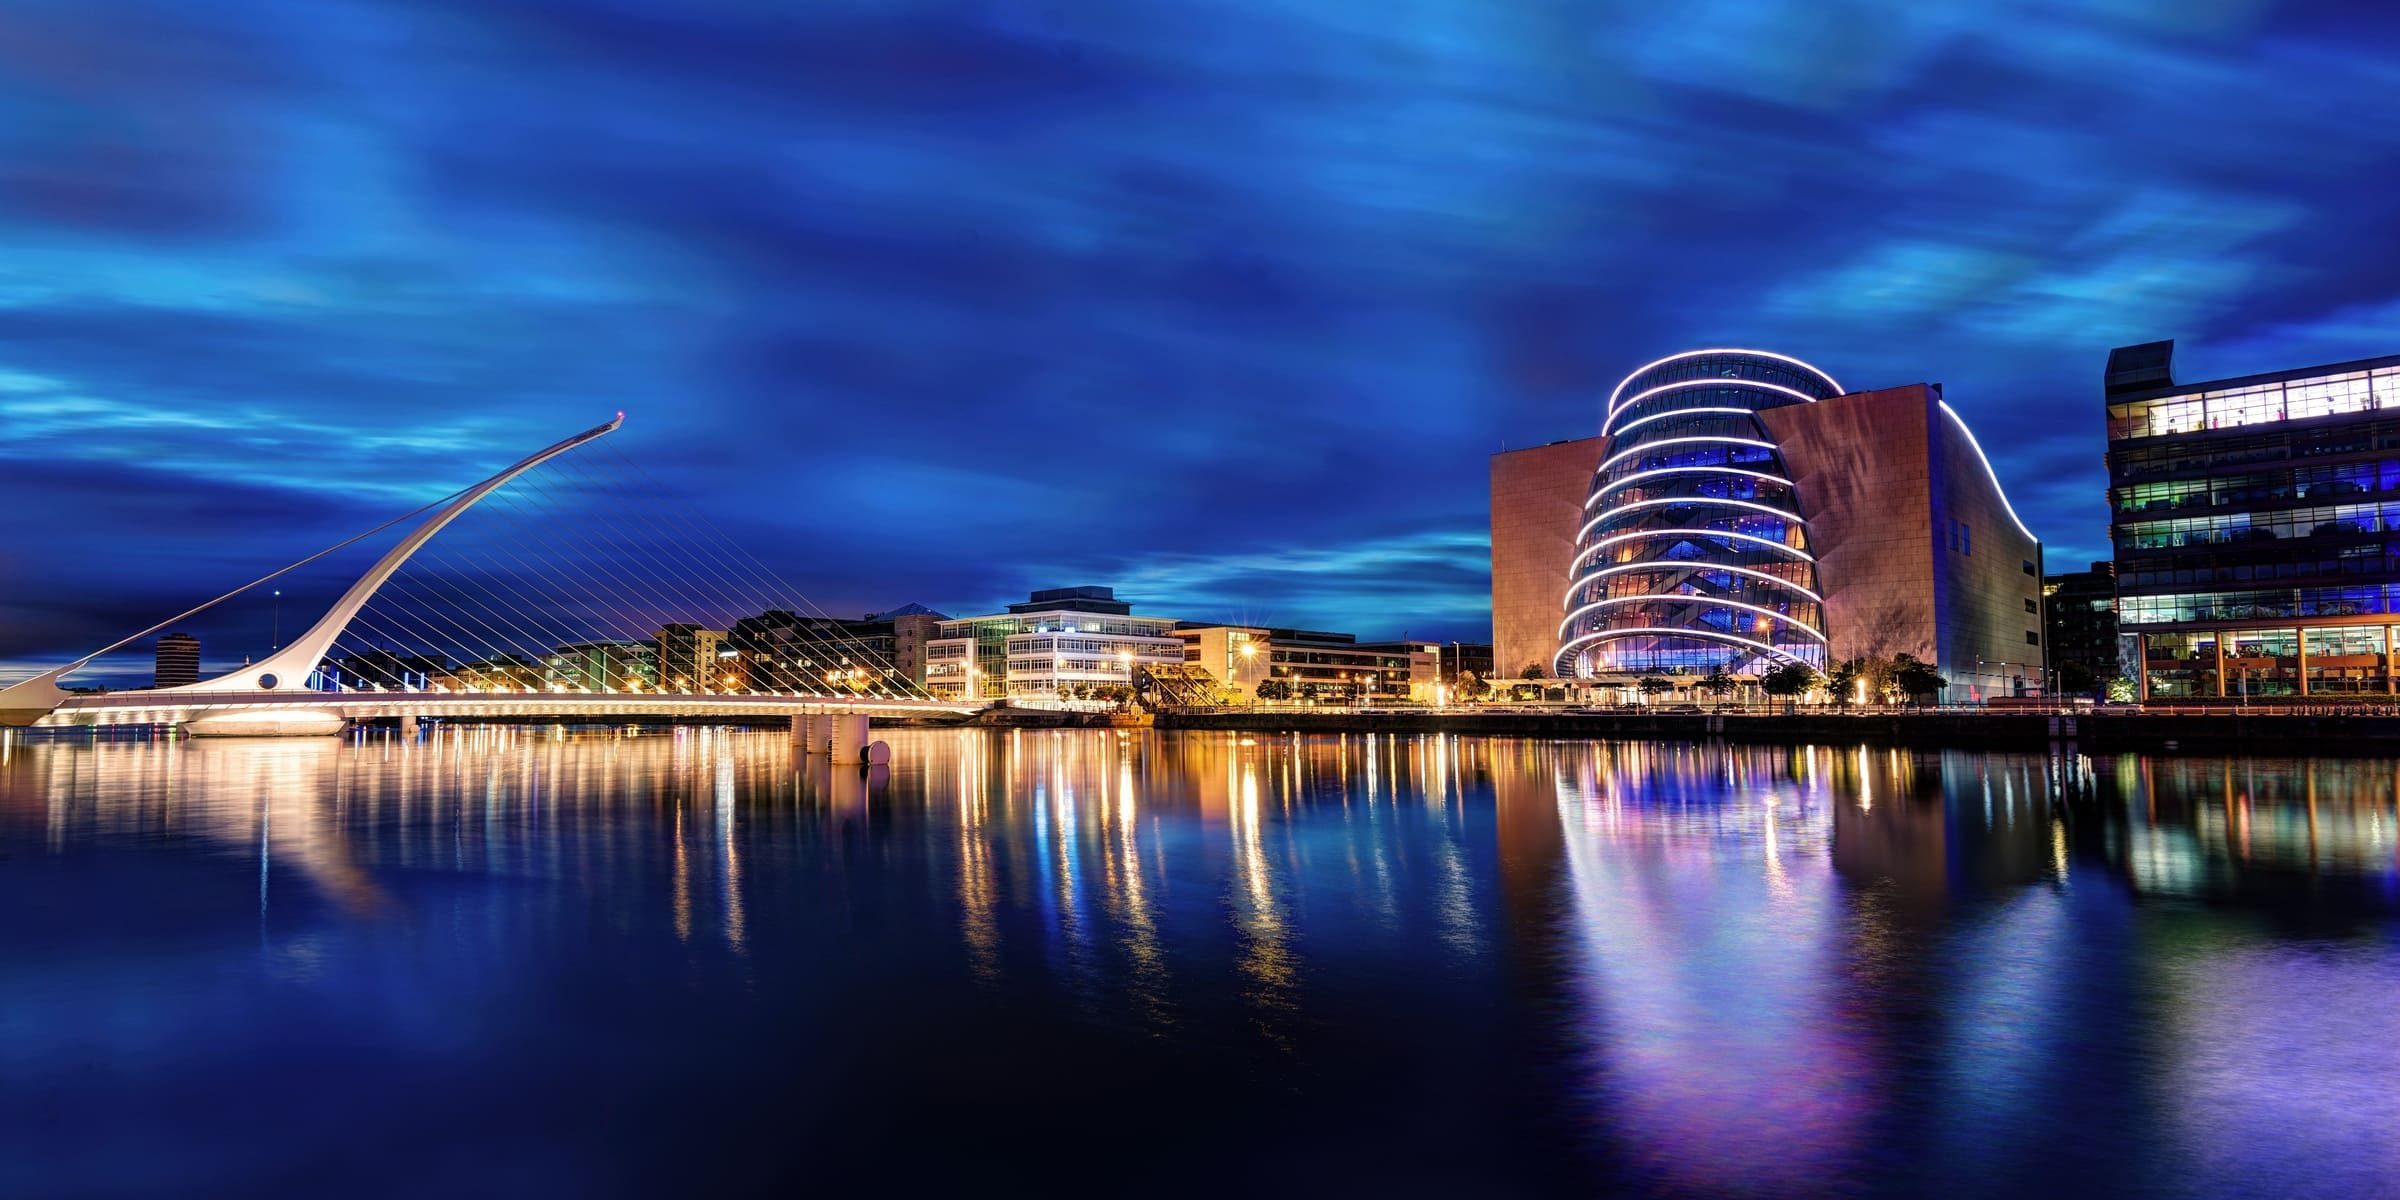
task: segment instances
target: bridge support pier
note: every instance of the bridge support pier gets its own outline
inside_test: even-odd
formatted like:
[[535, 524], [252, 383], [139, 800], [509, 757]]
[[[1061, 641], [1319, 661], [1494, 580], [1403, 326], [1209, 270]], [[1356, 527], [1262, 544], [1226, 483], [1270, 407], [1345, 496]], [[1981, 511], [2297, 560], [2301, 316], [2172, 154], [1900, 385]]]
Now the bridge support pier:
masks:
[[842, 714], [829, 717], [832, 726], [830, 743], [831, 761], [837, 765], [856, 765], [862, 763], [869, 730], [869, 718], [862, 714]]
[[413, 714], [405, 714], [400, 717], [399, 729], [403, 738], [413, 740], [418, 736], [419, 728], [419, 718]]

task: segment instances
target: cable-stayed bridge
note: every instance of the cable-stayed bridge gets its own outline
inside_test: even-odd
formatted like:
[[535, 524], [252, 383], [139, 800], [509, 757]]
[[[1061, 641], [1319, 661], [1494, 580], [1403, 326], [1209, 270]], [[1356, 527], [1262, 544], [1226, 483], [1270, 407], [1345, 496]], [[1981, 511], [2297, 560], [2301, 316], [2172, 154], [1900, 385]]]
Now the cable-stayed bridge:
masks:
[[[0, 689], [0, 726], [176, 726], [197, 734], [324, 734], [365, 719], [553, 719], [566, 721], [677, 718], [766, 720], [826, 711], [890, 716], [975, 712], [982, 704], [934, 698], [893, 660], [850, 633], [698, 513], [676, 504], [654, 479], [634, 503], [599, 503], [611, 490], [599, 470], [581, 460], [623, 423], [617, 417], [547, 447], [472, 485], [279, 569], [93, 652]], [[121, 690], [69, 690], [68, 680], [109, 654], [148, 646], [147, 638], [235, 602], [250, 604], [305, 568], [400, 528], [407, 529], [312, 622], [286, 642], [278, 628], [267, 654], [189, 682]]]

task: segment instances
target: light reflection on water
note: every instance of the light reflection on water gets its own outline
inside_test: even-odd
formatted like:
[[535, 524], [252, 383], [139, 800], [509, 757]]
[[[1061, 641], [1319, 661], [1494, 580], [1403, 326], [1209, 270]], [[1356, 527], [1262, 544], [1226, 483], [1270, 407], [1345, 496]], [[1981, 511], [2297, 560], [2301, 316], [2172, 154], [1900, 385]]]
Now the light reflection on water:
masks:
[[[2400, 765], [2387, 760], [2156, 759], [1473, 739], [1065, 732], [898, 731], [888, 778], [793, 758], [780, 736], [694, 729], [648, 735], [492, 727], [397, 739], [0, 744], [0, 1194], [182, 1190], [409, 1192], [495, 1185], [641, 1195], [703, 1183], [732, 1192], [887, 1178], [895, 1163], [975, 1186], [1055, 1181], [1054, 1130], [1086, 1130], [1115, 1164], [1234, 1163], [1297, 1188], [1716, 1194], [2127, 1194], [2376, 1193], [2400, 1173], [2377, 1103], [2400, 1077], [2379, 1009], [2400, 984]], [[937, 1115], [949, 1140], [929, 1158], [919, 1142]]]

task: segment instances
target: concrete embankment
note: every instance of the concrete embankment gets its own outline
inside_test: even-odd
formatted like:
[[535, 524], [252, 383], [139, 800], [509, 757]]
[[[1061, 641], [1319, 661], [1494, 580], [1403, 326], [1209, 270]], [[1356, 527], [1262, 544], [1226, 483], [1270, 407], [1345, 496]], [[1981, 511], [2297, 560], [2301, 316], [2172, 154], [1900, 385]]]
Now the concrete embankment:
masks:
[[2158, 714], [2110, 713], [2082, 714], [1938, 712], [1892, 713], [1705, 714], [1442, 711], [1331, 712], [1271, 709], [1170, 713], [1157, 717], [1160, 729], [1209, 729], [1280, 733], [1450, 733], [1486, 736], [1660, 740], [1723, 740], [1791, 744], [1871, 743], [1934, 748], [2037, 748], [2070, 740], [2083, 750], [2161, 750], [2195, 753], [2237, 746], [2249, 754], [2280, 748], [2303, 753], [2400, 754], [2400, 716], [2261, 713]]

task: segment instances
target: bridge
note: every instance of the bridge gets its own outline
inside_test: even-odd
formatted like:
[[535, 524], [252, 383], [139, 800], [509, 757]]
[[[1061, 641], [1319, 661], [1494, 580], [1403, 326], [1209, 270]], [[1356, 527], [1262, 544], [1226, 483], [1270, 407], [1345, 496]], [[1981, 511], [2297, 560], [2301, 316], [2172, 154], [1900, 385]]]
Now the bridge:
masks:
[[[53, 669], [0, 689], [0, 727], [165, 726], [200, 735], [324, 735], [359, 721], [390, 719], [617, 721], [647, 719], [779, 720], [826, 712], [891, 717], [971, 714], [984, 703], [938, 698], [845, 635], [756, 561], [729, 549], [705, 521], [673, 528], [650, 517], [609, 525], [615, 540], [591, 533], [591, 516], [544, 514], [518, 542], [451, 562], [401, 603], [393, 584], [445, 529], [507, 487], [620, 429], [620, 412], [613, 419], [535, 452], [488, 478]], [[61, 684], [91, 663], [421, 514], [426, 515], [355, 580], [315, 622], [262, 659], [196, 682], [113, 691], [73, 691]], [[762, 679], [716, 678], [708, 666], [672, 677], [657, 659], [648, 675], [627, 671], [544, 671], [563, 651], [589, 646], [629, 648], [706, 613], [719, 621], [761, 603], [779, 604], [788, 657]], [[359, 642], [362, 628], [373, 653], [389, 656], [440, 649], [498, 667], [436, 682], [429, 672], [401, 671], [381, 680], [346, 679], [328, 657], [340, 641]], [[642, 551], [633, 560], [544, 571], [538, 561], [576, 547]], [[572, 493], [589, 478], [561, 482], [551, 493]]]

